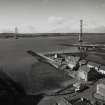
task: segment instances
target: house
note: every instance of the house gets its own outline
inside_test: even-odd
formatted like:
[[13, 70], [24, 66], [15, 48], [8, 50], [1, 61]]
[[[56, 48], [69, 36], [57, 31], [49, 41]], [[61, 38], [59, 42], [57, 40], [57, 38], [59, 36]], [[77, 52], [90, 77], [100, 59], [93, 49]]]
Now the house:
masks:
[[89, 81], [97, 80], [100, 76], [98, 72], [93, 68], [90, 68], [86, 65], [82, 65], [81, 67], [80, 65], [79, 71], [78, 69], [77, 76], [78, 80]]
[[105, 75], [105, 66], [100, 66], [99, 70], [99, 74], [100, 73]]
[[69, 56], [67, 56], [66, 59], [66, 63], [69, 68], [73, 69], [76, 65], [79, 59], [79, 57]]
[[80, 67], [77, 73], [77, 77], [80, 81], [81, 80], [87, 81], [88, 80], [88, 76], [87, 78], [88, 74], [89, 70], [90, 72], [90, 68], [85, 65], [84, 65]]
[[90, 62], [86, 65], [90, 68], [95, 68], [96, 71], [102, 74], [105, 74], [105, 66], [104, 65], [100, 65], [96, 63]]
[[99, 65], [99, 64], [92, 62], [88, 62], [87, 66], [90, 68], [96, 68], [94, 69], [98, 71], [100, 66]]
[[96, 87], [96, 93], [94, 95], [95, 98], [100, 99], [105, 101], [105, 78], [100, 80], [99, 80]]
[[75, 92], [82, 91], [88, 88], [85, 83], [84, 83], [80, 81], [79, 81], [75, 83], [74, 82], [73, 86], [75, 90]]

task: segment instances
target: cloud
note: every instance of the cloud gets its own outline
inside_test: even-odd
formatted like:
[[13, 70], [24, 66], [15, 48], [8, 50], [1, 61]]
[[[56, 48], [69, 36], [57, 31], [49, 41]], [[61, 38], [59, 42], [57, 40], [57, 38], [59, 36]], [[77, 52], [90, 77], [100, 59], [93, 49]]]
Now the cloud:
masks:
[[[43, 27], [27, 24], [23, 24], [8, 26], [7, 25], [5, 26], [1, 29], [0, 30], [2, 32], [14, 32], [15, 27], [19, 27], [18, 28], [19, 33], [36, 33], [41, 32], [39, 33], [45, 32], [49, 32], [54, 33], [52, 32], [59, 33], [63, 33], [76, 32], [80, 32], [80, 19], [74, 18], [70, 17], [72, 18], [65, 18], [58, 16], [50, 16], [48, 19], [48, 24], [46, 21], [46, 25], [41, 26]], [[104, 22], [96, 19], [97, 20], [93, 19], [95, 20], [89, 19], [91, 20], [82, 19], [84, 20], [83, 23], [83, 32], [105, 32], [105, 26]]]
[[105, 8], [105, 2], [99, 5], [94, 6], [97, 8], [95, 9]]
[[42, 5], [47, 5], [49, 2], [49, 0], [41, 0]]
[[57, 25], [55, 25], [53, 29], [52, 28], [51, 32], [58, 32], [62, 33], [71, 32], [79, 32], [79, 28], [80, 24], [79, 25], [79, 20], [71, 19], [66, 19], [68, 20], [64, 20], [61, 24]]
[[52, 25], [58, 25], [63, 23], [64, 21], [65, 23], [65, 19], [62, 17], [51, 16], [48, 18], [48, 22]]
[[4, 33], [13, 33], [15, 31], [8, 29], [2, 29], [1, 32]]
[[94, 28], [90, 30], [90, 32], [103, 33], [105, 33], [105, 26], [100, 26], [95, 28]]
[[[58, 32], [62, 33], [75, 32], [80, 32], [80, 20], [78, 19], [70, 19], [68, 20], [61, 23], [63, 24], [57, 25], [54, 27], [53, 28], [51, 31], [52, 32], [60, 33]], [[98, 32], [96, 33], [100, 32], [98, 33], [102, 32], [105, 32], [105, 25], [103, 23], [99, 22], [97, 21], [99, 20], [84, 20], [83, 25], [83, 32]]]
[[11, 24], [13, 25], [5, 25], [1, 27], [0, 28], [0, 32], [3, 33], [1, 32], [5, 33], [9, 32], [10, 33], [14, 33], [15, 31], [16, 26], [18, 28], [18, 32], [21, 33], [36, 33], [37, 32], [36, 27], [36, 26], [28, 24], [15, 24], [17, 25]]
[[86, 32], [94, 32], [98, 33], [105, 32], [105, 25], [103, 21], [97, 20], [93, 19], [95, 20], [91, 20], [85, 21], [84, 30]]
[[0, 33], [13, 33], [15, 29], [15, 27], [13, 26], [5, 26], [1, 28], [0, 29]]
[[21, 25], [19, 26], [18, 27], [18, 31], [21, 33], [36, 33], [36, 31], [35, 27], [34, 27], [31, 25]]

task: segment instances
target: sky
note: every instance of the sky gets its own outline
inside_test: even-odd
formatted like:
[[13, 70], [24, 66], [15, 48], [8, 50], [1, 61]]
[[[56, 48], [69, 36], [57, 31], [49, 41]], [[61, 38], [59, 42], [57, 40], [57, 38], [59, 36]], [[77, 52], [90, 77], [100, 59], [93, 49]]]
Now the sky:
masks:
[[54, 32], [79, 32], [80, 24], [80, 19], [83, 19], [83, 28], [84, 32], [105, 32], [105, 0], [0, 0], [0, 32], [14, 32], [15, 27], [18, 27], [18, 31], [21, 32], [28, 33], [26, 32], [33, 33]]

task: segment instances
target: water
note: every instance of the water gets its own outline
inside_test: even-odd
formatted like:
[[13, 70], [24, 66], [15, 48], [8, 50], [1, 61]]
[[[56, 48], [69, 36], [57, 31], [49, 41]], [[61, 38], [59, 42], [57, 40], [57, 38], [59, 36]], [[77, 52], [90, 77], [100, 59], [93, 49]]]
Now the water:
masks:
[[17, 82], [22, 86], [23, 86], [26, 92], [26, 93], [31, 94], [40, 93], [38, 92], [47, 91], [53, 91], [62, 87], [66, 84], [68, 84], [64, 82], [70, 81], [69, 80], [70, 78], [62, 72], [60, 72], [56, 70], [48, 64], [43, 63], [39, 62], [33, 57], [26, 52], [27, 50], [31, 50], [31, 49], [37, 52], [43, 52], [55, 50], [58, 48], [59, 48], [60, 50], [61, 46], [58, 47], [57, 43], [56, 45], [56, 39], [54, 38], [25, 38], [21, 39], [21, 38], [19, 39], [0, 39], [0, 68], [2, 68], [2, 70], [16, 82]]
[[[62, 36], [64, 37], [59, 37], [47, 38], [49, 37], [43, 38], [28, 38], [10, 39], [0, 39], [0, 68], [1, 68], [15, 81], [20, 83], [25, 89], [27, 93], [34, 93], [38, 92], [51, 90], [58, 89], [62, 87], [63, 87], [63, 84], [72, 78], [69, 78], [61, 72], [55, 71], [55, 69], [51, 67], [47, 67], [49, 66], [42, 63], [38, 63], [36, 59], [29, 55], [26, 51], [29, 50], [33, 50], [37, 52], [45, 52], [50, 51], [48, 52], [59, 50], [66, 49], [69, 47], [64, 47], [59, 45], [59, 44], [64, 43], [73, 43], [77, 42], [78, 37], [72, 37], [74, 36], [66, 37]], [[94, 36], [90, 36], [92, 35], [88, 36], [86, 41], [88, 41], [88, 39], [92, 42], [93, 40], [94, 39], [94, 41], [98, 42], [102, 40], [104, 43], [105, 38], [103, 38], [104, 36], [96, 38], [95, 39], [94, 38]], [[71, 47], [70, 49], [72, 49]]]

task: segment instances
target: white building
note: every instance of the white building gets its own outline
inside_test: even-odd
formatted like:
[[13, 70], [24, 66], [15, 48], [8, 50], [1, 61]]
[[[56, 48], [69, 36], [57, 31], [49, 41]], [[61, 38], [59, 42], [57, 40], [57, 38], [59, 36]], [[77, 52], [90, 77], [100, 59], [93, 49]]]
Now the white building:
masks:
[[105, 79], [101, 79], [98, 83], [96, 87], [96, 93], [93, 95], [98, 99], [100, 99], [105, 101]]
[[79, 59], [79, 57], [69, 56], [65, 58], [67, 59], [66, 60], [67, 66], [71, 68], [72, 69], [75, 67]]
[[100, 66], [99, 70], [99, 74], [100, 73], [105, 75], [105, 66]]
[[80, 81], [81, 80], [87, 81], [88, 79], [88, 74], [90, 70], [90, 68], [85, 65], [84, 65], [80, 67], [77, 73], [77, 77]]
[[99, 74], [94, 68], [92, 69], [87, 66], [88, 65], [84, 65], [80, 66], [80, 67], [77, 73], [77, 78], [80, 80], [88, 81], [92, 81], [98, 79], [99, 78]]

